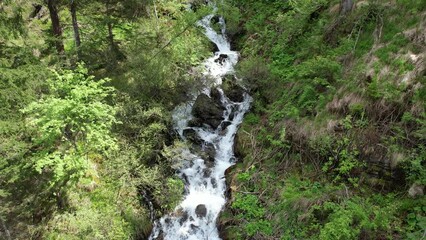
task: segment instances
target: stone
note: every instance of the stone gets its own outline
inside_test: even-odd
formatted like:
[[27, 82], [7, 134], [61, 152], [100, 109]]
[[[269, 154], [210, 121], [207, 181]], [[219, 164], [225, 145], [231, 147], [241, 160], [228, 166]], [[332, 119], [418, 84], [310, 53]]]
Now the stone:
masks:
[[205, 94], [203, 93], [197, 97], [192, 110], [192, 114], [197, 118], [201, 119], [203, 123], [205, 123], [215, 129], [218, 127], [223, 119], [223, 113], [225, 109], [223, 106], [217, 103], [211, 98]]
[[206, 143], [203, 147], [203, 151], [207, 154], [208, 158], [209, 161], [213, 161], [215, 160], [216, 150], [213, 144], [214, 143]]
[[215, 178], [211, 178], [211, 183], [214, 188], [217, 188], [217, 182]]
[[218, 63], [222, 65], [223, 65], [223, 64], [228, 57], [228, 55], [224, 54], [220, 54], [218, 58], [213, 61], [217, 63]]
[[221, 104], [221, 95], [220, 91], [216, 88], [213, 88], [211, 91], [210, 95], [211, 97], [216, 103]]
[[211, 23], [214, 24], [219, 23], [220, 19], [220, 16], [216, 15], [211, 18]]
[[185, 211], [183, 211], [181, 216], [179, 220], [179, 223], [182, 224], [188, 220], [189, 216], [187, 212]]
[[207, 213], [207, 209], [205, 205], [203, 204], [201, 204], [197, 206], [195, 210], [196, 215], [201, 218], [206, 217]]
[[184, 129], [183, 132], [183, 136], [189, 141], [195, 144], [201, 145], [205, 142], [200, 138], [195, 130], [190, 128], [188, 129]]
[[231, 75], [227, 75], [229, 76], [225, 76], [223, 82], [223, 87], [225, 95], [232, 101], [235, 102], [243, 102], [244, 100], [244, 92], [245, 92], [244, 88], [239, 85], [236, 83], [235, 82], [235, 77]]
[[211, 51], [215, 53], [215, 52], [219, 52], [220, 51], [218, 47], [215, 43], [211, 43]]
[[224, 130], [225, 129], [233, 123], [230, 121], [223, 121], [221, 124], [221, 129]]
[[202, 119], [198, 118], [194, 118], [188, 121], [188, 126], [191, 127], [202, 127], [203, 124]]
[[210, 177], [212, 172], [213, 171], [209, 168], [207, 168], [203, 170], [203, 177], [206, 178]]
[[414, 183], [410, 188], [408, 192], [409, 196], [413, 198], [420, 196], [423, 196], [424, 194], [424, 186], [422, 185], [420, 185], [416, 183]]
[[163, 234], [162, 230], [156, 239], [157, 240], [164, 240], [164, 232]]

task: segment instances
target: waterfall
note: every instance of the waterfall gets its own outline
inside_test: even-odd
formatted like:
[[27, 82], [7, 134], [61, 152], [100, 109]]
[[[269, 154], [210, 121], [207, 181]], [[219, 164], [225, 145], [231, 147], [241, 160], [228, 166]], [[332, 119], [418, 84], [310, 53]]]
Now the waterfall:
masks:
[[[202, 81], [204, 87], [202, 91], [195, 95], [193, 100], [177, 107], [173, 114], [176, 130], [185, 141], [185, 131], [192, 131], [200, 141], [200, 150], [213, 152], [213, 161], [200, 152], [185, 150], [187, 156], [179, 170], [179, 175], [185, 182], [186, 193], [183, 200], [176, 208], [173, 213], [168, 214], [155, 222], [153, 231], [149, 239], [164, 239], [168, 240], [191, 239], [195, 240], [210, 239], [220, 239], [216, 224], [218, 216], [226, 202], [225, 191], [225, 170], [236, 163], [233, 150], [234, 140], [238, 127], [250, 106], [251, 98], [247, 93], [243, 93], [242, 101], [233, 101], [228, 98], [221, 87], [223, 76], [234, 74], [234, 67], [238, 60], [238, 52], [231, 51], [230, 44], [225, 35], [226, 24], [223, 18], [219, 17], [220, 33], [214, 31], [210, 23], [215, 14], [210, 14], [196, 24], [204, 28], [206, 37], [216, 45], [219, 51], [205, 61]], [[214, 88], [216, 97], [223, 112], [221, 124], [217, 128], [203, 124], [199, 126], [189, 126], [189, 122], [193, 118], [192, 114], [194, 103], [199, 94], [213, 95]]]

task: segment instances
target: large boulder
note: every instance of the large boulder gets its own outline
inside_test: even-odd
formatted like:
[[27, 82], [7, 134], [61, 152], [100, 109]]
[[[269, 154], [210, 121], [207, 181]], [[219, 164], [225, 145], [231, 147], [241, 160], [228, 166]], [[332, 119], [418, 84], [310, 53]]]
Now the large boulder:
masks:
[[220, 124], [223, 120], [223, 113], [225, 109], [225, 108], [211, 98], [205, 94], [200, 94], [197, 98], [194, 104], [192, 111], [192, 113], [195, 117], [200, 119], [205, 123], [209, 125], [213, 128], [216, 129]]
[[199, 118], [194, 118], [190, 120], [189, 119], [188, 126], [191, 127], [202, 127], [203, 123], [203, 120]]
[[225, 94], [231, 101], [236, 102], [243, 102], [244, 100], [244, 92], [245, 92], [244, 88], [243, 88], [235, 82], [235, 77], [231, 75], [227, 76], [226, 76], [223, 81], [223, 89]]

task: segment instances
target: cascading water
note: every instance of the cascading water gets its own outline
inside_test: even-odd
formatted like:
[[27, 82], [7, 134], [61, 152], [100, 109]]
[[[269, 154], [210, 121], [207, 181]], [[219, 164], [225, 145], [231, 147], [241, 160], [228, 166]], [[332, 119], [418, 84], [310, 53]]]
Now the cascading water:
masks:
[[[225, 182], [225, 170], [235, 163], [233, 148], [235, 134], [239, 125], [250, 106], [251, 98], [247, 93], [243, 93], [243, 101], [235, 102], [230, 100], [221, 88], [222, 78], [226, 75], [233, 74], [233, 68], [238, 60], [238, 53], [230, 50], [230, 43], [225, 36], [225, 21], [219, 17], [219, 23], [221, 27], [221, 34], [214, 31], [210, 25], [214, 15], [208, 15], [201, 20], [197, 24], [205, 29], [205, 34], [220, 50], [204, 62], [205, 67], [203, 84], [204, 88], [200, 93], [195, 95], [193, 100], [176, 108], [173, 116], [175, 127], [182, 139], [186, 139], [184, 132], [189, 130], [195, 133], [199, 139], [201, 152], [214, 147], [214, 165], [202, 153], [185, 149], [186, 157], [179, 171], [179, 175], [185, 182], [186, 194], [182, 203], [170, 214], [163, 217], [154, 223], [154, 229], [149, 239], [164, 239], [168, 240], [191, 239], [195, 240], [208, 239], [220, 239], [216, 224], [217, 218], [226, 201], [224, 193], [226, 189]], [[221, 123], [216, 129], [203, 123], [201, 127], [189, 127], [188, 123], [193, 117], [191, 113], [195, 100], [199, 94], [212, 95], [212, 88], [219, 97], [219, 103], [224, 110]]]

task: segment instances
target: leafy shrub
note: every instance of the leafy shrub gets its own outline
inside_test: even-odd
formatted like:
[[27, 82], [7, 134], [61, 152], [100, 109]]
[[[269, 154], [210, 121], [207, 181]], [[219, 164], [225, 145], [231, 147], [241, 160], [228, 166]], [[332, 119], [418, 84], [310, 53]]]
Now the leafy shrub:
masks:
[[239, 212], [238, 217], [239, 219], [243, 219], [247, 221], [244, 228], [248, 236], [253, 236], [258, 233], [269, 235], [272, 233], [272, 230], [270, 222], [264, 219], [265, 210], [260, 204], [257, 196], [252, 194], [244, 194], [238, 193], [235, 198], [235, 200], [232, 204], [232, 208]]
[[[331, 202], [326, 202], [321, 208], [327, 211], [331, 211], [324, 226], [320, 230], [319, 239], [358, 239], [362, 232], [371, 236], [377, 236], [380, 234], [384, 234], [389, 237], [392, 233], [391, 229], [393, 224], [396, 224], [394, 215], [396, 209], [397, 203], [393, 203], [394, 200], [392, 196], [387, 197], [383, 197], [379, 195], [375, 195], [372, 199], [363, 199], [356, 197], [339, 204]], [[380, 201], [385, 203], [378, 202]]]
[[34, 167], [39, 173], [52, 172], [51, 184], [62, 187], [69, 182], [76, 184], [83, 177], [90, 168], [90, 161], [88, 157], [90, 153], [108, 153], [108, 151], [117, 149], [116, 141], [110, 132], [113, 124], [117, 123], [115, 116], [115, 108], [106, 103], [106, 98], [113, 95], [113, 88], [104, 86], [110, 79], [103, 79], [96, 81], [93, 76], [87, 76], [87, 69], [81, 65], [74, 71], [65, 70], [60, 73], [55, 72], [55, 78], [47, 80], [50, 92], [41, 99], [28, 105], [22, 112], [28, 114], [28, 123], [34, 130], [34, 143], [41, 148], [38, 152], [34, 153]]
[[416, 183], [422, 185], [426, 185], [426, 150], [423, 146], [417, 151], [413, 152], [410, 157], [411, 158], [407, 160], [407, 164], [406, 168], [407, 178], [410, 183]]

